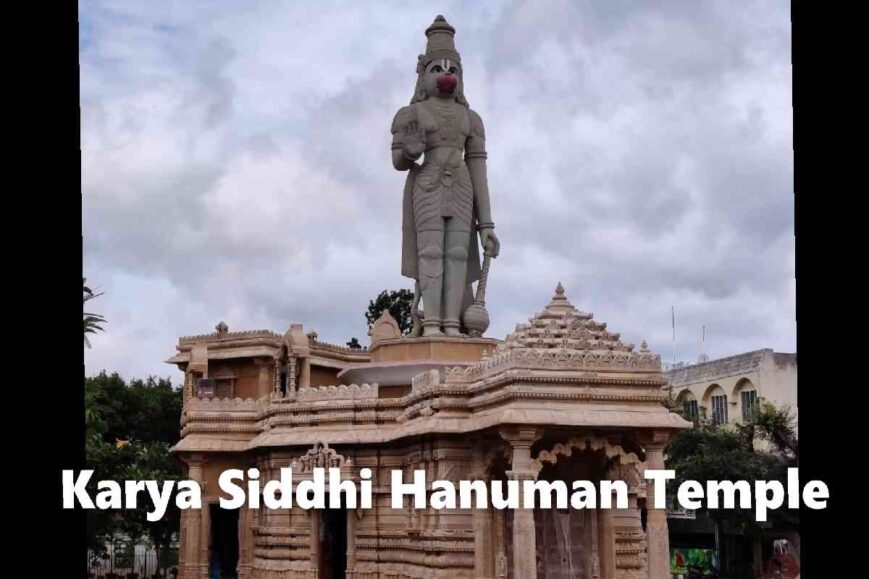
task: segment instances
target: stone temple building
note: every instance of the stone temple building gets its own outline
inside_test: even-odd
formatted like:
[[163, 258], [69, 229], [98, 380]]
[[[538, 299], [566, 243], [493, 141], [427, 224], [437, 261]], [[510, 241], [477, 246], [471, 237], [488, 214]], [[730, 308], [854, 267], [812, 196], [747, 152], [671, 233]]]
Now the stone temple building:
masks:
[[[212, 334], [181, 338], [171, 360], [185, 375], [181, 439], [174, 449], [186, 465], [186, 476], [201, 483], [204, 508], [182, 511], [180, 566], [181, 579], [207, 579], [212, 566], [219, 565], [222, 575], [256, 579], [313, 578], [399, 579], [421, 578], [486, 578], [661, 579], [669, 576], [668, 526], [664, 509], [648, 509], [644, 470], [664, 468], [663, 449], [674, 433], [692, 424], [667, 409], [661, 360], [643, 344], [637, 349], [569, 302], [560, 283], [548, 305], [503, 340], [482, 337], [489, 324], [484, 297], [490, 263], [500, 252], [488, 191], [486, 139], [482, 116], [470, 108], [464, 89], [462, 59], [454, 44], [455, 29], [440, 15], [426, 30], [427, 50], [416, 58], [416, 85], [409, 104], [398, 109], [391, 127], [392, 168], [407, 174], [402, 202], [402, 274], [415, 280], [414, 330], [404, 336], [387, 312], [372, 325], [369, 349], [351, 349], [324, 343], [296, 324], [283, 334], [268, 331], [230, 332], [222, 322]], [[403, 470], [408, 484], [414, 470], [424, 470], [428, 480], [508, 480], [581, 481], [622, 480], [630, 489], [627, 509], [417, 509], [408, 498], [403, 509], [392, 508], [390, 488], [393, 470]], [[294, 483], [308, 476], [317, 465], [341, 468], [342, 479], [359, 480], [362, 468], [373, 472], [374, 509], [219, 509], [218, 477], [223, 470], [258, 468], [261, 483], [279, 478], [281, 468], [292, 467]]]
[[[295, 324], [283, 335], [269, 331], [230, 332], [224, 323], [212, 334], [181, 338], [170, 361], [185, 373], [182, 437], [174, 449], [186, 464], [186, 475], [203, 486], [203, 509], [182, 511], [180, 576], [185, 579], [209, 577], [209, 561], [219, 559], [224, 577], [273, 578], [487, 578], [570, 577], [593, 579], [670, 577], [666, 511], [645, 507], [650, 492], [641, 473], [647, 468], [663, 468], [663, 448], [676, 431], [691, 425], [665, 408], [666, 395], [660, 358], [645, 347], [626, 344], [591, 315], [575, 309], [559, 285], [549, 304], [504, 339], [402, 336], [387, 311], [372, 327], [370, 348], [359, 350], [324, 343]], [[415, 470], [424, 469], [429, 480], [498, 479], [590, 480], [621, 479], [630, 487], [630, 508], [606, 510], [506, 509], [414, 510], [409, 499], [402, 511], [390, 507], [389, 489], [391, 469]], [[218, 509], [217, 476], [225, 469], [259, 467], [263, 481], [292, 465], [295, 482], [317, 464], [341, 467], [344, 478], [353, 479], [365, 466], [373, 470], [374, 508], [354, 510]]]

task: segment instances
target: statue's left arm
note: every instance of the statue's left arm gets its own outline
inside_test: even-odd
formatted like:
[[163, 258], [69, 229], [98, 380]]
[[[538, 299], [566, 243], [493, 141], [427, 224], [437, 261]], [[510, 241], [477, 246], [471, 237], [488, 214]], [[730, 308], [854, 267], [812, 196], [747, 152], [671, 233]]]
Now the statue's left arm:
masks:
[[485, 253], [493, 257], [497, 257], [500, 247], [498, 239], [494, 232], [494, 224], [492, 218], [488, 185], [486, 160], [487, 158], [484, 127], [481, 117], [474, 111], [470, 109], [470, 134], [466, 141], [465, 148], [465, 161], [469, 171], [474, 193], [474, 206], [480, 232], [480, 241]]

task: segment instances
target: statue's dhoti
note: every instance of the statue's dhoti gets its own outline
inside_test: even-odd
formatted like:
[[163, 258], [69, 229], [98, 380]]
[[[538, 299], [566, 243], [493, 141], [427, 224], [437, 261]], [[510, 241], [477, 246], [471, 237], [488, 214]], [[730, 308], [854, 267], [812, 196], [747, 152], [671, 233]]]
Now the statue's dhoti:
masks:
[[445, 231], [445, 218], [451, 218], [454, 222], [453, 227], [457, 230], [471, 231], [473, 204], [473, 190], [468, 169], [464, 162], [460, 162], [443, 166], [433, 163], [425, 163], [415, 181], [413, 191], [413, 204], [414, 220], [417, 232], [431, 230]]
[[412, 206], [417, 239], [420, 289], [425, 307], [424, 334], [439, 334], [441, 326], [448, 334], [458, 333], [465, 290], [469, 243], [472, 230], [473, 212], [473, 189], [468, 169], [459, 156], [455, 161], [442, 164], [424, 163], [414, 183], [412, 194]]

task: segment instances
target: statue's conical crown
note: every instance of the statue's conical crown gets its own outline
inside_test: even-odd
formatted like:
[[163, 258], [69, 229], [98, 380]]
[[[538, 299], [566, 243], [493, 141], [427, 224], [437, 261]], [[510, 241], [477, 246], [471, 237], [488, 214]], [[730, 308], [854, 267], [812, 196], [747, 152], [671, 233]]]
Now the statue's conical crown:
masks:
[[457, 63], [461, 61], [460, 55], [456, 49], [454, 41], [455, 32], [455, 28], [448, 23], [442, 15], [438, 15], [432, 24], [427, 28], [425, 32], [428, 39], [426, 50], [424, 57], [426, 64], [437, 59], [449, 59]]

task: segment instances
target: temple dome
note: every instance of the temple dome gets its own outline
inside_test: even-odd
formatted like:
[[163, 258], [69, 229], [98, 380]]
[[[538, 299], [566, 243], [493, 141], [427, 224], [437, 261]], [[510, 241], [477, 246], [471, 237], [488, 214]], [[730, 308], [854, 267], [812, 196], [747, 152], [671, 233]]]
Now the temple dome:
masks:
[[657, 380], [664, 380], [660, 357], [649, 350], [644, 341], [636, 352], [633, 344], [621, 342], [619, 333], [608, 332], [605, 323], [594, 320], [592, 314], [577, 310], [567, 298], [563, 286], [559, 283], [552, 298], [543, 311], [531, 317], [527, 322], [519, 324], [492, 353], [483, 356], [479, 363], [469, 367], [448, 369], [447, 382], [459, 383], [492, 378], [509, 373], [515, 377], [523, 374], [534, 375], [540, 371], [572, 374], [578, 371], [598, 373], [618, 373], [625, 380], [630, 373], [640, 380], [647, 380], [650, 374]]
[[633, 352], [634, 344], [625, 344], [620, 341], [620, 334], [607, 331], [607, 324], [593, 319], [593, 315], [576, 309], [567, 298], [560, 281], [551, 300], [543, 311], [530, 318], [528, 322], [518, 324], [514, 332], [508, 335], [497, 351], [502, 352], [517, 349], [554, 349], [574, 351], [579, 350], [596, 350], [620, 352]]

